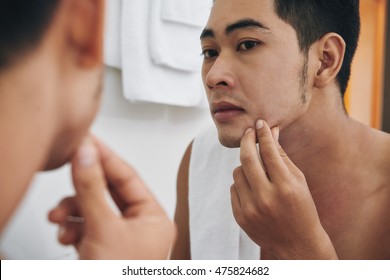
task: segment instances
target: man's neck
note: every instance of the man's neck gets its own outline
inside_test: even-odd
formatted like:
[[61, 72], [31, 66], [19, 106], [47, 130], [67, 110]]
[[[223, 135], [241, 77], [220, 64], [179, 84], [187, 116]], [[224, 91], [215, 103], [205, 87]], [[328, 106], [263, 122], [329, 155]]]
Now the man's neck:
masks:
[[319, 97], [314, 97], [311, 101], [310, 107], [304, 116], [282, 132], [280, 142], [287, 154], [291, 159], [304, 174], [310, 185], [311, 190], [314, 188], [321, 188], [325, 183], [321, 175], [334, 169], [338, 166], [344, 166], [351, 161], [351, 156], [359, 144], [360, 138], [356, 138], [363, 135], [361, 132], [365, 130], [364, 126], [349, 117], [344, 111], [343, 106], [339, 97], [333, 96], [325, 96], [325, 94]]
[[372, 130], [349, 117], [343, 110], [342, 104], [338, 104], [331, 100], [312, 100], [311, 107], [305, 116], [289, 127], [280, 132], [280, 143], [292, 161], [304, 174], [322, 223], [328, 233], [334, 232], [348, 219], [352, 209], [356, 208], [357, 204], [362, 202], [361, 198], [367, 195], [367, 190], [361, 183], [362, 170], [354, 167], [365, 165], [361, 158], [361, 149], [369, 140]]

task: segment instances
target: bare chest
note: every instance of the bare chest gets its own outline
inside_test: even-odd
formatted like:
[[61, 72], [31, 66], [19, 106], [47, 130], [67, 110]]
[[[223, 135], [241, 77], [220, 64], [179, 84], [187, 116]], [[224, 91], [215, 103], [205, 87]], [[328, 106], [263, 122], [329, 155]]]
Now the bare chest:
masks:
[[344, 194], [335, 195], [333, 199], [328, 200], [328, 205], [324, 204], [318, 207], [319, 216], [322, 224], [331, 239], [333, 244], [340, 259], [390, 259], [390, 196], [389, 187], [379, 187], [376, 191], [370, 192], [352, 192], [348, 195]]

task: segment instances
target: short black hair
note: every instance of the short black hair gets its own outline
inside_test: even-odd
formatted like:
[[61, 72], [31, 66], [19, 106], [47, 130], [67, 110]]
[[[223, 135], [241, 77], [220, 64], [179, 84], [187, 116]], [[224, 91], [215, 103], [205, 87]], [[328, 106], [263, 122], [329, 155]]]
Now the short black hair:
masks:
[[37, 46], [41, 40], [43, 35], [50, 23], [60, 0], [0, 0], [0, 70], [3, 70], [9, 66], [23, 54]]
[[342, 97], [343, 98], [347, 87], [351, 72], [351, 65], [358, 43], [360, 32], [359, 0], [274, 0], [275, 8], [276, 12], [281, 19], [290, 25], [296, 30], [299, 44], [302, 51], [308, 52], [311, 45], [317, 41], [326, 34], [332, 32], [339, 34], [344, 40], [346, 44], [346, 49], [343, 63], [337, 78]]

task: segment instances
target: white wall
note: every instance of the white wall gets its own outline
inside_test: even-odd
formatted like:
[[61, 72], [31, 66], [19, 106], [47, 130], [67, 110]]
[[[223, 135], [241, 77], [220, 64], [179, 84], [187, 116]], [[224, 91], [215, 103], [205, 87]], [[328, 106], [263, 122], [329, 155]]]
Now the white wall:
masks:
[[[187, 146], [196, 134], [205, 126], [211, 124], [211, 120], [208, 109], [184, 108], [153, 104], [131, 104], [123, 98], [120, 71], [113, 68], [106, 69], [104, 96], [101, 110], [93, 126], [93, 132], [136, 168], [171, 217], [173, 217], [176, 198], [176, 173], [182, 156]], [[53, 172], [38, 175], [32, 185], [21, 206], [1, 239], [0, 250], [5, 258], [16, 259], [72, 259], [77, 257], [72, 248], [60, 246], [56, 240], [57, 228], [47, 222], [47, 213], [62, 197], [73, 193], [68, 166]]]

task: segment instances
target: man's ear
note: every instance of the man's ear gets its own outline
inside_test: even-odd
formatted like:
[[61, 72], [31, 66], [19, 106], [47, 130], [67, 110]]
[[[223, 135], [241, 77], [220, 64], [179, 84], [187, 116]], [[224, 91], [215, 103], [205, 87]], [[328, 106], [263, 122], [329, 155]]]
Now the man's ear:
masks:
[[343, 63], [346, 46], [345, 42], [341, 36], [335, 33], [326, 33], [316, 44], [316, 52], [318, 56], [318, 68], [316, 73], [315, 78], [314, 86], [318, 88], [322, 88], [328, 85], [335, 79], [339, 72], [341, 68]]
[[103, 43], [104, 21], [104, 0], [70, 0], [69, 6], [68, 37], [68, 42], [75, 52], [77, 61], [81, 67], [93, 67], [102, 63], [103, 57]]

